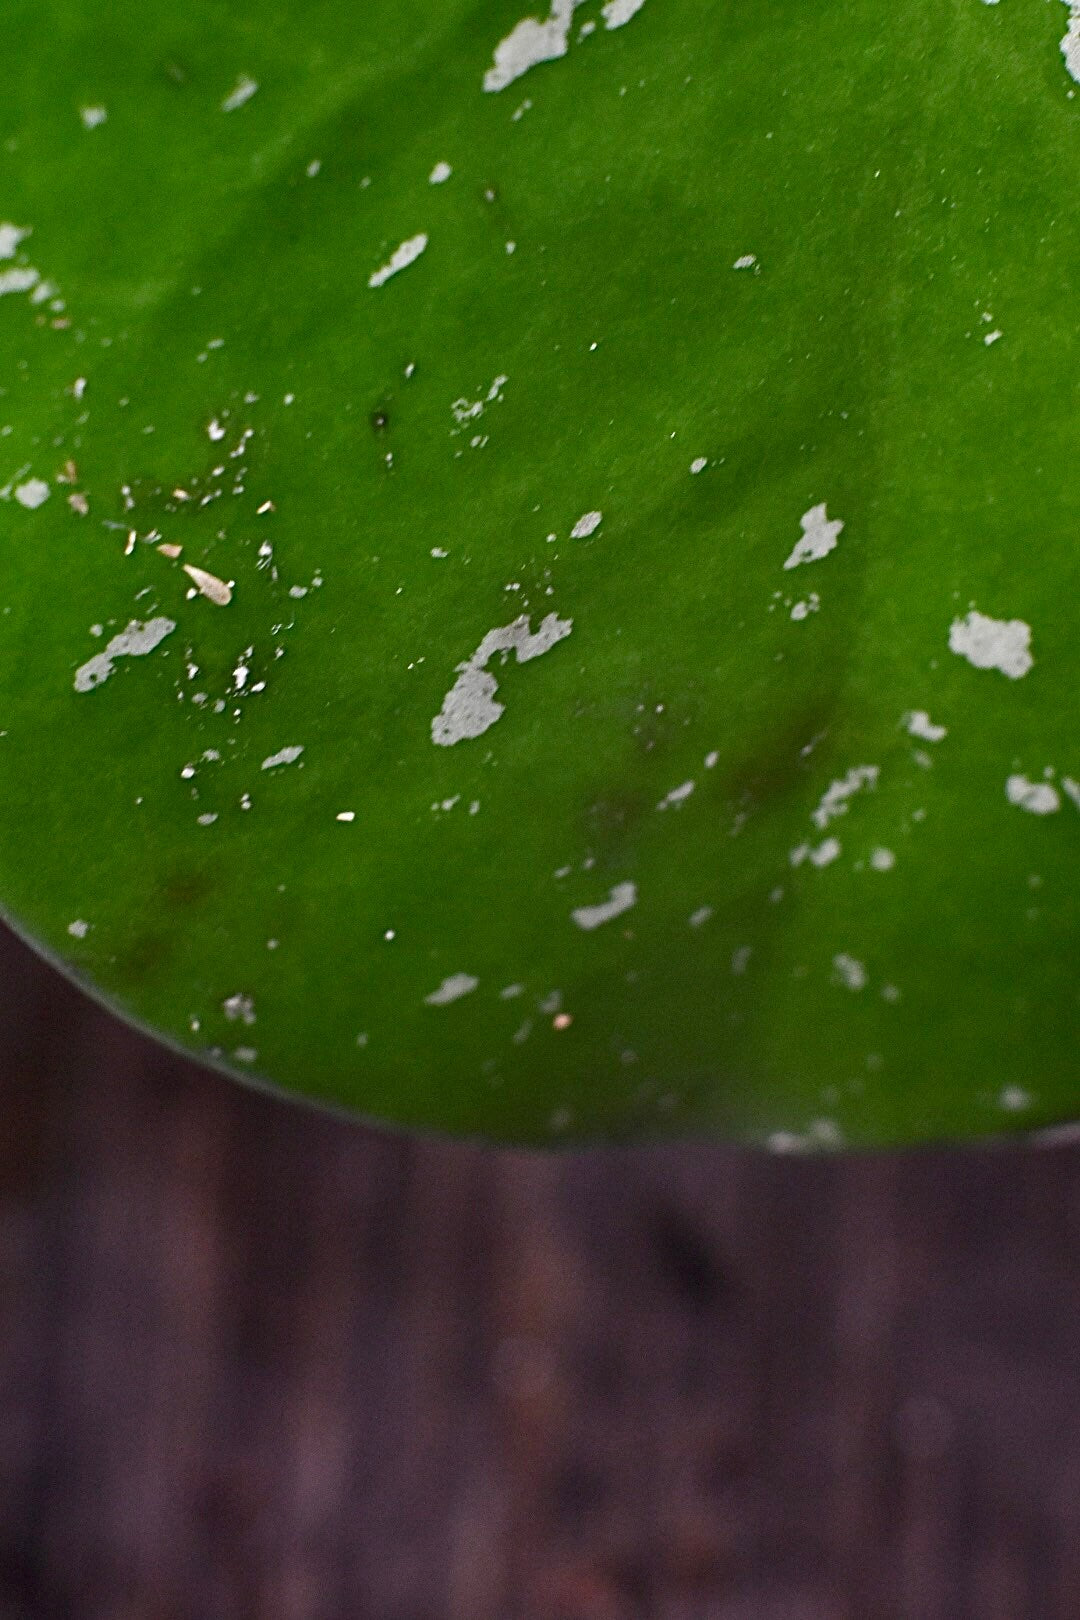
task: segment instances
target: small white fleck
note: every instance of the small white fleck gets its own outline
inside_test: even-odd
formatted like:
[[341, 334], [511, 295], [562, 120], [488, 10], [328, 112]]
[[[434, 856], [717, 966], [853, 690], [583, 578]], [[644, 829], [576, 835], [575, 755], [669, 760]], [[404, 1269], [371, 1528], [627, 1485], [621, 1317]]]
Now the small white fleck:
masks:
[[355, 821], [355, 812], [350, 810], [337, 813], [335, 820], [344, 823], [351, 823]]
[[625, 25], [641, 10], [646, 0], [607, 0], [600, 10], [607, 30], [613, 30]]
[[207, 425], [206, 430], [207, 434], [211, 441], [219, 442], [226, 437], [226, 429], [217, 418], [213, 418]]
[[999, 1094], [999, 1105], [1003, 1110], [1011, 1112], [1023, 1111], [1031, 1107], [1033, 1100], [1030, 1093], [1018, 1086], [1006, 1086]]
[[0, 259], [6, 259], [14, 257], [22, 241], [32, 234], [31, 228], [25, 228], [19, 227], [9, 222], [0, 223]]
[[424, 998], [426, 1004], [434, 1006], [447, 1005], [474, 991], [478, 987], [479, 979], [466, 973], [456, 973], [445, 978], [437, 989]]
[[16, 501], [22, 506], [29, 510], [37, 509], [49, 498], [50, 490], [49, 484], [40, 478], [33, 478], [17, 486], [14, 492]]
[[84, 127], [89, 130], [95, 129], [105, 123], [108, 115], [106, 107], [102, 105], [92, 105], [79, 108], [79, 116]]
[[790, 613], [791, 620], [801, 622], [820, 609], [820, 598], [817, 592], [812, 592], [808, 598], [797, 602], [792, 607]]
[[298, 760], [304, 751], [304, 745], [285, 746], [276, 753], [264, 759], [261, 766], [262, 770], [272, 769], [282, 765], [291, 764]]
[[889, 849], [882, 847], [875, 847], [871, 853], [870, 858], [870, 864], [873, 869], [881, 872], [890, 870], [895, 866], [896, 860], [895, 854]]
[[983, 340], [985, 346], [989, 347], [998, 341], [1004, 335], [1000, 329], [996, 329], [984, 335]]
[[704, 925], [714, 914], [714, 908], [710, 906], [706, 905], [695, 910], [690, 916], [688, 920], [691, 927], [698, 928]]
[[852, 991], [861, 991], [867, 983], [867, 973], [863, 964], [847, 953], [839, 953], [833, 957], [834, 976], [832, 981]]
[[1002, 621], [972, 610], [964, 618], [954, 620], [949, 631], [949, 649], [980, 669], [997, 669], [1013, 680], [1028, 674], [1034, 662], [1030, 649], [1031, 630], [1028, 624], [1018, 619]]
[[230, 112], [243, 106], [255, 95], [259, 88], [258, 83], [248, 75], [242, 74], [238, 79], [234, 88], [226, 97], [221, 104], [222, 111]]
[[693, 780], [689, 780], [670, 790], [657, 805], [657, 809], [661, 811], [671, 807], [681, 805], [694, 792], [695, 784]]
[[209, 826], [214, 824], [218, 818], [218, 814], [213, 812], [209, 812], [197, 816], [197, 824], [201, 826]]
[[816, 826], [822, 831], [833, 819], [848, 812], [848, 800], [863, 789], [872, 790], [876, 788], [880, 773], [878, 766], [862, 765], [850, 768], [844, 777], [834, 780], [826, 791], [811, 818]]
[[783, 565], [785, 570], [822, 559], [837, 546], [838, 538], [845, 525], [841, 520], [827, 520], [827, 503], [820, 503], [807, 510], [800, 519], [802, 536]]
[[75, 938], [81, 940], [85, 938], [89, 930], [90, 926], [87, 921], [80, 919], [76, 919], [69, 924], [67, 930], [70, 935]]
[[307, 177], [312, 178], [316, 177], [321, 170], [321, 159], [315, 158], [310, 161], [307, 165], [305, 171]]
[[717, 751], [710, 751], [705, 757], [704, 762], [705, 768], [712, 769], [718, 764], [720, 755]]
[[28, 291], [36, 286], [40, 280], [40, 273], [32, 267], [14, 267], [0, 273], [0, 296]]
[[239, 1046], [234, 1051], [233, 1056], [235, 1061], [247, 1064], [253, 1064], [257, 1059], [258, 1053], [255, 1048], [248, 1046]]
[[571, 537], [575, 539], [587, 538], [593, 534], [602, 522], [603, 514], [599, 511], [591, 511], [582, 515], [574, 525], [571, 531]]
[[435, 185], [445, 183], [451, 176], [453, 172], [452, 167], [447, 161], [439, 160], [433, 167], [428, 178], [430, 184]]
[[1045, 782], [1035, 784], [1022, 774], [1013, 774], [1008, 777], [1006, 784], [1006, 796], [1009, 803], [1035, 815], [1046, 815], [1060, 810], [1060, 796], [1054, 787]]
[[815, 867], [822, 868], [830, 864], [842, 854], [842, 846], [835, 837], [828, 837], [816, 849], [806, 842], [790, 850], [789, 860], [792, 867], [798, 867], [808, 860]]
[[227, 1020], [234, 1022], [239, 1021], [249, 1026], [254, 1024], [256, 1020], [254, 1001], [251, 995], [238, 992], [226, 998], [221, 1005]]
[[637, 891], [636, 884], [632, 882], [623, 882], [612, 887], [607, 901], [591, 906], [580, 907], [573, 910], [571, 914], [573, 921], [583, 930], [590, 931], [619, 916], [634, 906], [637, 900]]
[[936, 724], [932, 721], [928, 712], [923, 710], [908, 711], [903, 717], [902, 722], [910, 735], [925, 741], [936, 742], [944, 739], [947, 734], [947, 728]]
[[757, 256], [753, 254], [745, 254], [736, 259], [733, 265], [733, 269], [738, 270], [753, 269], [757, 264]]
[[551, 0], [551, 12], [544, 21], [531, 17], [523, 18], [495, 47], [492, 66], [485, 73], [482, 86], [485, 92], [497, 94], [536, 65], [565, 56], [574, 12], [581, 0]]
[[744, 946], [736, 949], [732, 954], [730, 966], [733, 975], [740, 976], [746, 973], [752, 954], [752, 947]]
[[368, 285], [372, 288], [378, 288], [385, 284], [390, 278], [416, 261], [426, 249], [429, 239], [426, 233], [418, 233], [400, 244], [394, 251], [387, 262], [369, 276]]
[[708, 466], [708, 461], [706, 457], [697, 457], [690, 463], [690, 472], [694, 475], [700, 474]]

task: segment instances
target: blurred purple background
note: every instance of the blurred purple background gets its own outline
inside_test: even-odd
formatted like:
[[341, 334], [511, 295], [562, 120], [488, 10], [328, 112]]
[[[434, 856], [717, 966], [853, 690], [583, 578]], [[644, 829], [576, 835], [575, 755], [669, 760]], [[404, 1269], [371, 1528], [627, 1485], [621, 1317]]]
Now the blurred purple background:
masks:
[[546, 1157], [383, 1136], [250, 1092], [186, 1064], [120, 1027], [4, 933], [0, 954], [0, 1620], [750, 1620], [1074, 1620], [1080, 1612], [1080, 1149], [1072, 1147], [794, 1162], [695, 1146]]

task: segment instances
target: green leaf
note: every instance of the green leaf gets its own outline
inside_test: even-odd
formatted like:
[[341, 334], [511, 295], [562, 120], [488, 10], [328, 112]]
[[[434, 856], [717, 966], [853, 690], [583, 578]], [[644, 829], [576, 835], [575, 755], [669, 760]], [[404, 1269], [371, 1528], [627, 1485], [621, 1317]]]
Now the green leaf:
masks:
[[1080, 241], [1080, 9], [1025, 1], [691, 5], [690, 0], [536, 0], [369, 0], [156, 3], [9, 0], [0, 156], [0, 732], [0, 895], [15, 924], [126, 1015], [225, 1067], [380, 1119], [529, 1141], [701, 1131], [791, 1146], [903, 1141], [1044, 1125], [1077, 1113], [1078, 995], [1080, 432], [1074, 337]]

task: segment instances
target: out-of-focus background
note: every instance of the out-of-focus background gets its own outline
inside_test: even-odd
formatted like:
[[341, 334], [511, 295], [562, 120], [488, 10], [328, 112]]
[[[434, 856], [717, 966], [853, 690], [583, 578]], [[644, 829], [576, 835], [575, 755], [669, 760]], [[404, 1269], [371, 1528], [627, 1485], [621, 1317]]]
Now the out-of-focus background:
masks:
[[126, 1031], [5, 934], [0, 935], [0, 1620], [726, 1620], [1074, 1620], [1080, 1612], [1080, 1148], [1070, 1147], [792, 1161], [699, 1146], [542, 1156], [382, 1135], [246, 1090], [195, 1068]]

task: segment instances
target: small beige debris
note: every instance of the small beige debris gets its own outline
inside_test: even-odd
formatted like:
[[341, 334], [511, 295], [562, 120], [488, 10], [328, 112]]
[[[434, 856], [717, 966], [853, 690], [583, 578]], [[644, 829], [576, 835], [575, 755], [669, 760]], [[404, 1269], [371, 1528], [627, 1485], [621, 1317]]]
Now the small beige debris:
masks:
[[232, 584], [226, 582], [209, 572], [195, 565], [183, 564], [183, 569], [195, 586], [199, 593], [216, 605], [228, 606], [232, 599]]

